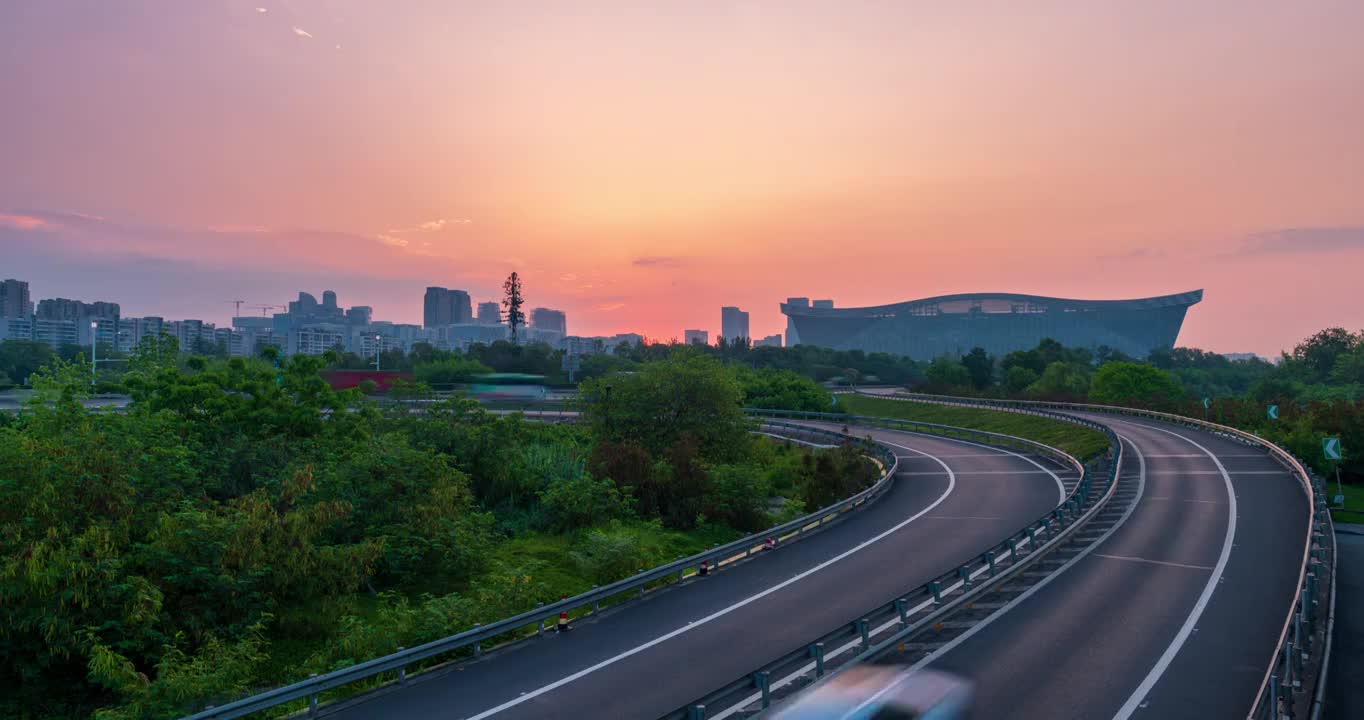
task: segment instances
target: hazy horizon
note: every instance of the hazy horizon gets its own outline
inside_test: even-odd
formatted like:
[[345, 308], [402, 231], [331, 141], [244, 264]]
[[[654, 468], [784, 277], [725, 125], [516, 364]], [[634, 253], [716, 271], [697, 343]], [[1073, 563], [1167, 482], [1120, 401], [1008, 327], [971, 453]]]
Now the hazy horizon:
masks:
[[664, 341], [691, 327], [717, 332], [722, 304], [749, 310], [755, 337], [785, 331], [777, 305], [788, 296], [831, 298], [842, 308], [962, 292], [1012, 292], [1091, 299], [1143, 297], [1204, 288], [1206, 300], [1191, 308], [1178, 344], [1272, 356], [1325, 326], [1364, 329], [1364, 304], [1351, 296], [1364, 266], [1364, 58], [1357, 48], [1364, 7], [1358, 3], [1148, 3], [714, 2], [412, 3], [133, 0], [101, 4], [55, 0], [0, 8], [0, 158], [0, 276], [28, 280], [33, 296], [119, 301], [125, 314], [228, 320], [234, 299], [280, 305], [303, 291], [336, 290], [343, 305], [372, 305], [377, 319], [420, 323], [422, 291], [428, 284], [467, 289], [476, 301], [495, 299], [509, 270], [522, 272], [528, 304], [565, 310], [573, 335], [637, 332]]

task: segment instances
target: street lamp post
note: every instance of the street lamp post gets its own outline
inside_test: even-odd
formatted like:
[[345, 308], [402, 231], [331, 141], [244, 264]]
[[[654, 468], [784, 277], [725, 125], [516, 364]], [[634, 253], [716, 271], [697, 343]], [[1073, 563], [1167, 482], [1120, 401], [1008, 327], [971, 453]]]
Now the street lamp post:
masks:
[[97, 333], [98, 321], [91, 321], [90, 325], [92, 332], [92, 378], [91, 383], [92, 389], [96, 386], [97, 380], [97, 350], [98, 340]]
[[381, 361], [382, 339], [381, 335], [375, 335], [376, 345], [376, 361], [375, 359], [376, 372], [381, 371]]

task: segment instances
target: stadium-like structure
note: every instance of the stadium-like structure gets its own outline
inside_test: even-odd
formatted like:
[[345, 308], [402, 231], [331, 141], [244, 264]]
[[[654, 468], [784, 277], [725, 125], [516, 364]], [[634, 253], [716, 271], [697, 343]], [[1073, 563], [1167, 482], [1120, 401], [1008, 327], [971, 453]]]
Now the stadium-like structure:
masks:
[[1178, 294], [1131, 300], [1080, 300], [1005, 293], [960, 294], [940, 296], [881, 306], [856, 308], [815, 308], [781, 304], [782, 313], [789, 317], [801, 343], [837, 349], [890, 353], [927, 361], [942, 356], [960, 356], [979, 346], [996, 355], [1035, 347], [1043, 338], [1051, 338], [1067, 346], [1093, 348], [1105, 346], [1142, 359], [1153, 350], [1173, 347], [1189, 306], [1202, 301], [1202, 289]]

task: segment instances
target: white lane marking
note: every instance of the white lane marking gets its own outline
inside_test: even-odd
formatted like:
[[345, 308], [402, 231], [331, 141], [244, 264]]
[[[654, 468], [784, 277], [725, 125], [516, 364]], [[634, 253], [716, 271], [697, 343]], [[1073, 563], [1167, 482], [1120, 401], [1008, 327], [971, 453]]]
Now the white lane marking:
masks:
[[1055, 472], [1028, 456], [1000, 448], [993, 448], [987, 445], [954, 438], [945, 438], [938, 436], [906, 430], [893, 430], [905, 434], [914, 435], [960, 443], [998, 452], [1025, 460], [1051, 476], [1056, 483], [1058, 491], [1058, 506], [1066, 501], [1066, 489], [1062, 480]]
[[[546, 685], [470, 717], [466, 720], [481, 720], [563, 686], [596, 671], [632, 656], [761, 599], [849, 556], [887, 537], [928, 513], [945, 501], [955, 488], [955, 478], [945, 462], [939, 461], [948, 472], [948, 486], [932, 504], [896, 525], [869, 539], [784, 581], [690, 623]], [[886, 441], [878, 441], [891, 446], [919, 453], [927, 457], [934, 457], [922, 451]]]
[[[1053, 474], [1049, 471], [1043, 470], [1006, 470], [984, 471], [969, 471], [959, 470], [954, 473], [958, 476], [991, 475], [1014, 475], [1037, 474]], [[911, 476], [922, 475], [940, 475], [945, 474], [941, 471], [905, 471], [898, 474]]]
[[[813, 661], [802, 666], [783, 678], [771, 683], [769, 690], [775, 690], [788, 684], [799, 678], [807, 675], [816, 668]], [[714, 716], [714, 720], [722, 720], [744, 708], [749, 707], [760, 699], [762, 693], [756, 692]], [[851, 640], [832, 650], [826, 650], [825, 657], [826, 661], [861, 647], [861, 640]], [[900, 624], [898, 618], [893, 618], [879, 626], [869, 629], [869, 637], [876, 637]], [[931, 598], [905, 610], [906, 616], [911, 617], [935, 604]], [[941, 589], [941, 597], [947, 597], [963, 587], [963, 583], [959, 580]], [[989, 569], [987, 565], [971, 573], [970, 578], [974, 580]], [[999, 561], [1012, 558], [1012, 551], [1004, 550]], [[1016, 545], [1021, 548], [1029, 544], [1028, 538], [1024, 537]]]
[[1005, 452], [992, 452], [988, 453], [977, 453], [955, 454], [939, 454], [933, 456], [942, 459], [957, 459], [966, 458], [989, 457], [997, 457], [1004, 456]]
[[1214, 568], [1208, 566], [1196, 565], [1165, 561], [1154, 560], [1136, 557], [1105, 554], [1101, 553], [1094, 553], [1094, 557], [1101, 557], [1116, 560], [1143, 563], [1166, 566], [1209, 571]]
[[1204, 589], [1176, 636], [1142, 682], [1115, 715], [1114, 720], [1127, 720], [1137, 711], [1151, 690], [1169, 666], [1195, 628], [1223, 574], [1229, 558], [1235, 535], [1237, 514], [1237, 500], [1230, 476], [1216, 455], [1194, 440], [1172, 431], [1161, 428], [1146, 426], [1150, 429], [1176, 437], [1194, 446], [1211, 458], [1221, 472], [1228, 498], [1228, 514], [1227, 527], [1221, 553]]
[[1219, 505], [1223, 505], [1227, 503], [1219, 501], [1196, 499], [1185, 499], [1166, 496], [1157, 497], [1153, 496], [1146, 499], [1150, 501], [1170, 501], [1207, 504]]
[[1046, 586], [1088, 555], [1124, 525], [1133, 513], [1142, 498], [1145, 486], [1146, 465], [1145, 460], [1136, 444], [1125, 436], [1118, 434], [1120, 439], [1130, 445], [1137, 455], [1139, 466], [1137, 491], [1124, 513], [1115, 524], [1055, 571], [1006, 604], [997, 611], [921, 660], [913, 665], [911, 669], [918, 670], [967, 640], [1022, 603]]
[[[1206, 456], [1202, 454], [1148, 454], [1146, 458], [1205, 458]], [[1269, 457], [1265, 454], [1257, 453], [1240, 454], [1232, 453], [1226, 453], [1219, 456], [1223, 458]], [[1131, 423], [1135, 425], [1141, 425], [1140, 423]], [[1144, 427], [1149, 427], [1151, 426], [1142, 425]]]
[[926, 516], [925, 519], [946, 520], [1000, 520], [1003, 518], [996, 516]]

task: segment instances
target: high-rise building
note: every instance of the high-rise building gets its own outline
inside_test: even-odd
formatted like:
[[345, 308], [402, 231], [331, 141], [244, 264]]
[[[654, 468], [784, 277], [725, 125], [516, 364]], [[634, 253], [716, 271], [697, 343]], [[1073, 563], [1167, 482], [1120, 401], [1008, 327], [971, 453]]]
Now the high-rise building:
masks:
[[82, 301], [63, 298], [44, 298], [38, 302], [35, 315], [37, 319], [43, 320], [66, 321], [78, 321], [84, 317], [83, 305]]
[[753, 343], [753, 347], [782, 347], [782, 335], [778, 334], [773, 334], [754, 341]]
[[[788, 347], [800, 344], [800, 340], [793, 321], [788, 316], [785, 338]], [[792, 297], [786, 299], [786, 304], [794, 308], [810, 308], [810, 302], [807, 297]]]
[[533, 329], [556, 332], [566, 336], [566, 316], [564, 312], [545, 308], [533, 308], [530, 313], [530, 324]]
[[726, 306], [721, 308], [722, 322], [721, 337], [731, 343], [741, 339], [746, 340], [750, 338], [749, 329], [749, 313], [742, 311], [738, 307]]
[[346, 311], [345, 316], [348, 324], [353, 325], [367, 325], [371, 323], [373, 312], [371, 306], [353, 306]]
[[834, 309], [834, 301], [831, 299], [819, 299], [813, 301], [812, 306], [815, 309]]
[[492, 301], [479, 303], [477, 307], [477, 323], [483, 325], [495, 325], [501, 322], [500, 306], [498, 302]]
[[325, 290], [323, 293], [322, 307], [327, 310], [332, 311], [339, 310], [337, 303], [337, 296], [335, 292], [330, 290]]
[[709, 334], [707, 330], [687, 329], [684, 332], [684, 340], [685, 344], [690, 345], [696, 344], [705, 345], [709, 345]]
[[[76, 333], [75, 344], [90, 345], [98, 334], [98, 342], [116, 346], [121, 306], [116, 303], [101, 301], [90, 303], [64, 298], [49, 298], [39, 301], [34, 319], [49, 322], [72, 323]], [[55, 330], [56, 326], [46, 326], [49, 338], [66, 337], [66, 330]]]
[[426, 288], [423, 305], [423, 327], [431, 328], [454, 324], [463, 324], [472, 322], [472, 310], [470, 296], [464, 290], [453, 290], [435, 286]]
[[28, 283], [15, 279], [7, 279], [0, 282], [0, 319], [14, 318], [19, 319], [27, 318], [34, 313], [30, 296]]
[[319, 304], [315, 297], [309, 293], [300, 291], [297, 300], [288, 302], [287, 311], [289, 315], [297, 317], [311, 317], [319, 315]]

